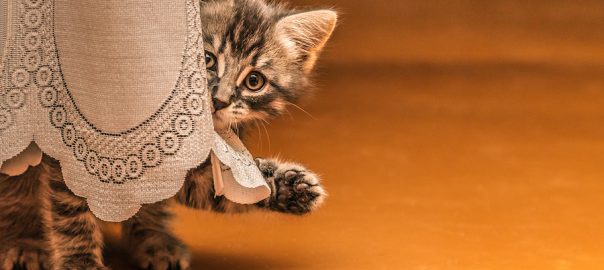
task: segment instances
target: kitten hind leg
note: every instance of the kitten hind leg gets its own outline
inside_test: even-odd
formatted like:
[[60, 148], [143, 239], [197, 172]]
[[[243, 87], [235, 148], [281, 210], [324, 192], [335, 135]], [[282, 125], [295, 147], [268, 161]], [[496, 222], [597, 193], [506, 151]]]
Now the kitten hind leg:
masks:
[[321, 185], [319, 177], [315, 174], [299, 164], [282, 162], [272, 159], [256, 159], [259, 168], [271, 186], [272, 193], [271, 197], [258, 204], [261, 206], [274, 211], [299, 215], [309, 213], [321, 206], [327, 194]]
[[144, 269], [160, 270], [175, 269], [189, 269], [191, 256], [186, 246], [170, 232], [168, 225], [171, 215], [167, 210], [167, 206], [165, 202], [161, 202], [153, 204], [144, 205], [136, 215], [122, 224], [123, 232], [123, 239], [135, 263], [140, 267]]
[[44, 191], [46, 184], [39, 181], [39, 168], [30, 168], [25, 174], [15, 177], [9, 177], [5, 175], [0, 176], [0, 216], [0, 269], [5, 269], [22, 268], [34, 270], [39, 269], [48, 269], [47, 246], [44, 239], [41, 212], [41, 202], [40, 197], [46, 194]]
[[103, 263], [102, 248], [103, 250], [103, 238], [100, 226], [96, 218], [90, 210], [85, 199], [75, 196], [67, 187], [62, 179], [60, 170], [57, 162], [45, 156], [42, 165], [46, 172], [41, 175], [47, 176], [50, 189], [50, 194], [49, 199], [46, 204], [49, 211], [45, 217], [47, 226], [46, 227], [48, 240], [50, 245], [51, 261], [52, 269], [58, 270], [69, 269], [83, 269], [87, 270], [108, 269]]

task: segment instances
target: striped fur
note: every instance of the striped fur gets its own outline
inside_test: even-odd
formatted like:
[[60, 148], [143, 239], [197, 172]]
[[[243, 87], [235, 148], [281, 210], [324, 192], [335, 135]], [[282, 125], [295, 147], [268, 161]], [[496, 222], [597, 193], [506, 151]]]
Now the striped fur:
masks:
[[[337, 20], [337, 14], [330, 10], [308, 11], [299, 11], [288, 9], [283, 5], [268, 4], [260, 0], [216, 0], [214, 1], [202, 1], [202, 22], [204, 26], [204, 36], [209, 85], [211, 90], [216, 111], [214, 115], [214, 124], [219, 127], [236, 127], [248, 125], [255, 122], [262, 122], [282, 114], [288, 106], [296, 103], [309, 94], [311, 87], [310, 71], [314, 66], [320, 52], [331, 35]], [[262, 87], [251, 88], [247, 83], [253, 74], [259, 74], [263, 79]]]
[[136, 216], [122, 223], [123, 233], [123, 240], [134, 262], [143, 269], [189, 269], [191, 256], [184, 244], [171, 233], [168, 224], [172, 216], [167, 207], [166, 202], [160, 202], [143, 206]]
[[51, 261], [52, 269], [105, 269], [102, 256], [103, 239], [99, 224], [87, 205], [85, 199], [75, 196], [67, 187], [63, 181], [59, 165], [57, 161], [45, 156], [42, 163], [38, 168], [41, 172], [39, 181], [48, 185], [47, 193], [42, 196], [46, 200], [43, 204], [43, 217], [45, 225], [46, 237], [50, 247], [53, 247], [49, 250]]
[[0, 176], [0, 269], [12, 269], [13, 264], [17, 263], [30, 269], [42, 268], [45, 264], [48, 268], [48, 263], [47, 244], [44, 240], [44, 235], [43, 220], [41, 215], [43, 202], [42, 197], [46, 192], [47, 185], [38, 181], [42, 172], [39, 168], [28, 170], [26, 173], [18, 177], [14, 177]]

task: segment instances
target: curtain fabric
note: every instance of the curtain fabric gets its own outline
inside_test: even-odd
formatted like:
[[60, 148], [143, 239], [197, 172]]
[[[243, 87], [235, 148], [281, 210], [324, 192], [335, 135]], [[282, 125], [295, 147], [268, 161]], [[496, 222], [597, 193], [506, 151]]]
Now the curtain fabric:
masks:
[[7, 5], [6, 1], [0, 1], [0, 59], [2, 59], [3, 55], [5, 39], [6, 39], [6, 27], [8, 18], [7, 14]]
[[199, 6], [196, 0], [123, 1], [119, 0], [96, 1], [46, 0], [4, 0], [1, 9], [0, 41], [2, 58], [0, 73], [0, 161], [6, 164], [29, 164], [35, 159], [16, 156], [29, 146], [27, 153], [36, 153], [31, 147], [32, 141], [44, 152], [60, 161], [65, 182], [75, 194], [86, 198], [91, 209], [99, 218], [108, 221], [122, 221], [134, 215], [143, 204], [152, 203], [171, 197], [181, 188], [188, 170], [202, 163], [212, 150], [226, 169], [216, 178], [224, 182], [223, 194], [235, 202], [254, 203], [269, 196], [270, 190], [245, 147], [227, 131], [215, 132], [212, 123], [210, 97], [207, 88]]

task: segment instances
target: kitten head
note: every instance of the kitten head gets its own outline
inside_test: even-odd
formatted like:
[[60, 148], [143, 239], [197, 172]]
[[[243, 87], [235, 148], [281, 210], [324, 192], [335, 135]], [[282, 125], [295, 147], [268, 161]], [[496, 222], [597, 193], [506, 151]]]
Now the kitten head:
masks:
[[300, 12], [286, 9], [281, 5], [267, 4], [261, 0], [216, 0], [214, 1], [202, 1], [201, 17], [204, 30], [204, 43], [206, 67], [208, 71], [208, 84], [212, 94], [214, 113], [214, 124], [218, 127], [243, 124], [256, 120], [263, 120], [281, 114], [287, 105], [296, 102], [309, 88], [309, 75], [317, 60], [319, 54], [335, 28], [338, 14], [330, 10], [323, 10]]

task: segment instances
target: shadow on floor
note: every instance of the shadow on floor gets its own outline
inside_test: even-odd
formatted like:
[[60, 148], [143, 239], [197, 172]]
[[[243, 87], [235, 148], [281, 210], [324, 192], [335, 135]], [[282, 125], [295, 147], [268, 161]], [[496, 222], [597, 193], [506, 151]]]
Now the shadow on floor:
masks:
[[[214, 251], [195, 251], [194, 249], [191, 270], [204, 269], [226, 269], [224, 270], [235, 269], [257, 270], [266, 269], [304, 269], [305, 265], [300, 265], [300, 260], [287, 260], [287, 258], [280, 258], [275, 256], [252, 254], [232, 254], [227, 251], [223, 253]], [[105, 251], [105, 260], [108, 267], [113, 270], [123, 270], [138, 269], [129, 262], [129, 256], [125, 249], [116, 242], [108, 242]]]

